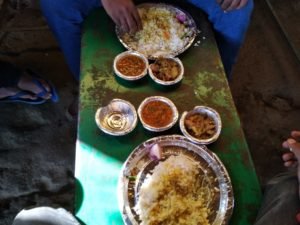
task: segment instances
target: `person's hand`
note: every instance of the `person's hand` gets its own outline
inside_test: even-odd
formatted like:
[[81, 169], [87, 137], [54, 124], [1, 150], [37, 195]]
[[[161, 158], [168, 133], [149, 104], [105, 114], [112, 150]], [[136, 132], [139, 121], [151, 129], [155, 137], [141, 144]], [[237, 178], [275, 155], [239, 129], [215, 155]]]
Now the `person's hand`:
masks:
[[292, 131], [291, 133], [291, 137], [284, 141], [282, 145], [283, 147], [290, 150], [290, 152], [283, 154], [282, 158], [286, 167], [296, 167], [298, 166], [298, 162], [300, 162], [300, 131]]
[[120, 29], [125, 32], [135, 32], [141, 29], [142, 27], [141, 21], [137, 10], [132, 0], [102, 0], [102, 4], [104, 8], [108, 14]]
[[223, 10], [226, 11], [234, 10], [235, 9], [239, 9], [243, 7], [247, 4], [248, 0], [217, 0], [217, 1], [220, 5]]

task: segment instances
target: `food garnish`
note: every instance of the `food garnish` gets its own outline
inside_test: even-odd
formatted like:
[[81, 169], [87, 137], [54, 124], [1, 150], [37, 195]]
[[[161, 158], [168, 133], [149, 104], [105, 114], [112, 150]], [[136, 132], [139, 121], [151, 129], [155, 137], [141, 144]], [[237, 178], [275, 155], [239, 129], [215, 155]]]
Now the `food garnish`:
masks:
[[152, 145], [149, 149], [149, 155], [152, 160], [160, 160], [162, 157], [162, 149], [160, 145], [159, 144], [156, 144]]
[[135, 181], [137, 177], [135, 176], [125, 176], [131, 181]]

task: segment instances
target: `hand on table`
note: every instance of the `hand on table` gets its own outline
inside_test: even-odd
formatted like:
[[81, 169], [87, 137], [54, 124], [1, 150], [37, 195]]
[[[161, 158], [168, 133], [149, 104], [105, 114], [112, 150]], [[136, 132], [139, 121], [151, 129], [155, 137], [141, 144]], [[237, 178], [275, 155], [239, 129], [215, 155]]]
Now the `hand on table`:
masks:
[[245, 6], [248, 1], [249, 0], [217, 0], [218, 4], [220, 4], [221, 8], [225, 11], [236, 10], [234, 9], [239, 9]]
[[137, 10], [132, 0], [102, 0], [102, 4], [107, 13], [112, 19], [116, 24], [119, 27], [125, 32], [135, 32], [141, 29], [142, 27], [141, 21]]

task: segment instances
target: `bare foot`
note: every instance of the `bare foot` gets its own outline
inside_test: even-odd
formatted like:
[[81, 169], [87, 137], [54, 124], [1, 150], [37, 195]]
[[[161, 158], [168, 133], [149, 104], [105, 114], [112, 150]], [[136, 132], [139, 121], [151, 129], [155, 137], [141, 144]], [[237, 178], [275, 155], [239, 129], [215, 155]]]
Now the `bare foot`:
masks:
[[284, 166], [289, 167], [294, 167], [294, 168], [298, 166], [298, 162], [294, 154], [295, 153], [289, 152], [284, 154], [283, 153], [282, 158], [284, 162]]
[[40, 87], [34, 82], [34, 79], [38, 79], [38, 80], [45, 89], [46, 91], [46, 93], [41, 96], [38, 96], [44, 99], [50, 99], [51, 97], [50, 88], [48, 83], [42, 79], [36, 78], [34, 78], [26, 72], [24, 72], [24, 73], [21, 77], [18, 83], [18, 87], [23, 90], [31, 92], [36, 95], [43, 93], [44, 90]]
[[[2, 99], [16, 95], [17, 93], [21, 91], [20, 89], [16, 88], [0, 88], [0, 99]], [[24, 95], [20, 98], [33, 100], [37, 99], [37, 96], [33, 94], [28, 93], [28, 95]]]
[[292, 131], [291, 134], [292, 137], [298, 142], [300, 142], [300, 131]]
[[[289, 138], [285, 141], [282, 144], [283, 147], [290, 150], [290, 152], [283, 154], [282, 158], [286, 167], [298, 167], [298, 180], [300, 183], [300, 173], [299, 175], [300, 170], [299, 166], [300, 160], [300, 131], [292, 131], [291, 133], [291, 137]], [[300, 225], [300, 213], [299, 211], [296, 215], [296, 220]]]
[[298, 131], [292, 131], [291, 134], [291, 138], [290, 138], [283, 142], [282, 147], [290, 150], [291, 151], [282, 155], [282, 158], [286, 167], [296, 167], [298, 166], [298, 162], [300, 159], [300, 142], [299, 144], [300, 136], [300, 132]]

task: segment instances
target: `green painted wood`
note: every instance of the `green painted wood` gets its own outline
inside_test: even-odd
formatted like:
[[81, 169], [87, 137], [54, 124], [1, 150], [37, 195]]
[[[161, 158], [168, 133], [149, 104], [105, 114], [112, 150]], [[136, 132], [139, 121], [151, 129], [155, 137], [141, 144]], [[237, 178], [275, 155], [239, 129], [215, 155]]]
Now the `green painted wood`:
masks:
[[199, 47], [193, 46], [180, 56], [185, 67], [185, 77], [181, 84], [171, 88], [163, 88], [156, 85], [147, 77], [138, 82], [130, 83], [119, 80], [113, 73], [112, 66], [114, 57], [119, 53], [125, 50], [119, 42], [114, 31], [114, 25], [103, 10], [99, 9], [89, 16], [85, 24], [82, 42], [82, 48], [80, 96], [80, 116], [78, 130], [78, 139], [76, 149], [75, 175], [77, 180], [76, 189], [76, 209], [77, 217], [84, 223], [90, 225], [100, 225], [123, 224], [118, 207], [117, 194], [117, 182], [121, 166], [133, 149], [141, 143], [152, 137], [165, 134], [181, 134], [178, 125], [168, 131], [158, 134], [154, 134], [143, 129], [140, 123], [132, 133], [122, 137], [115, 137], [104, 134], [97, 128], [94, 118], [95, 113], [98, 107], [107, 104], [112, 98], [121, 98], [129, 101], [137, 108], [144, 98], [153, 95], [161, 95], [170, 98], [176, 105], [180, 113], [197, 105], [206, 105], [214, 108], [220, 113], [223, 123], [223, 127], [219, 140], [208, 147], [218, 155], [225, 165], [231, 177], [235, 196], [235, 206], [233, 215], [230, 222], [231, 225], [249, 225], [253, 223], [261, 198], [261, 194], [259, 185], [238, 116], [224, 72], [211, 28], [204, 15], [196, 9], [188, 8], [195, 19], [201, 32], [197, 39], [201, 41]]

